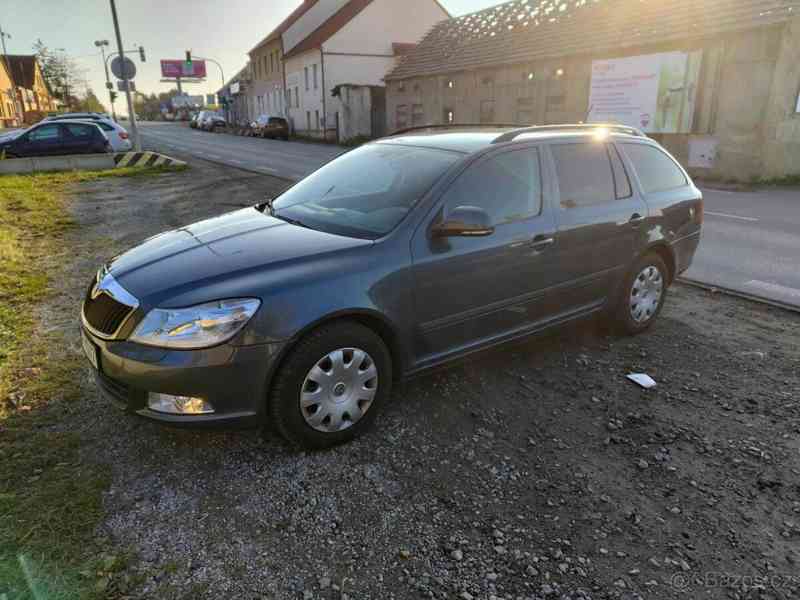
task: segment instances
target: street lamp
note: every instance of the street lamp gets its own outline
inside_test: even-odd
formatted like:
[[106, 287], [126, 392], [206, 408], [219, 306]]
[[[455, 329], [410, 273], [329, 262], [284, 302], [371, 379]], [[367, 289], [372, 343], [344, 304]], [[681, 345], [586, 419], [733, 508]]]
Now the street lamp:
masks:
[[105, 72], [106, 82], [106, 86], [109, 92], [109, 97], [112, 110], [112, 116], [115, 122], [117, 120], [116, 116], [114, 103], [115, 99], [115, 95], [113, 91], [113, 86], [110, 80], [107, 61], [106, 62], [105, 47], [109, 47], [110, 43], [108, 40], [98, 40], [93, 43], [96, 47], [100, 48]]

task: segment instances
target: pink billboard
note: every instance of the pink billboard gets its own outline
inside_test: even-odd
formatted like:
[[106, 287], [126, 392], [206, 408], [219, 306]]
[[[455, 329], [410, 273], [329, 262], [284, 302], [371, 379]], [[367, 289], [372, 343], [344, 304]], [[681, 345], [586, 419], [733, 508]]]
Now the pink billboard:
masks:
[[160, 60], [162, 77], [169, 78], [185, 77], [188, 78], [206, 78], [206, 64], [204, 60], [193, 60], [191, 64], [187, 64], [184, 60]]

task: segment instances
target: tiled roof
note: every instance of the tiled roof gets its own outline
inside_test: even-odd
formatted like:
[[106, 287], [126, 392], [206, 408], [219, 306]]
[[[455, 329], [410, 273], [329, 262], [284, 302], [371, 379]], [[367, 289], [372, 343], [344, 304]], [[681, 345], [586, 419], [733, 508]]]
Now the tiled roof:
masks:
[[287, 53], [286, 58], [294, 56], [315, 48], [319, 48], [329, 39], [356, 16], [373, 1], [371, 0], [350, 0], [340, 9], [309, 35]]
[[247, 53], [250, 54], [262, 46], [279, 38], [290, 27], [306, 13], [310, 9], [316, 4], [318, 0], [303, 0], [302, 4], [299, 6], [262, 40], [252, 49]]
[[438, 23], [409, 55], [386, 76], [387, 80], [446, 73], [536, 60], [620, 49], [740, 31], [783, 22], [794, 16], [800, 16], [800, 0], [514, 0], [491, 8]]
[[416, 48], [417, 44], [415, 43], [404, 43], [394, 42], [392, 44], [393, 54], [396, 56], [404, 56], [408, 54]]
[[15, 84], [20, 87], [28, 89], [33, 89], [35, 80], [36, 66], [36, 56], [32, 55], [6, 55], [5, 57], [9, 71]]

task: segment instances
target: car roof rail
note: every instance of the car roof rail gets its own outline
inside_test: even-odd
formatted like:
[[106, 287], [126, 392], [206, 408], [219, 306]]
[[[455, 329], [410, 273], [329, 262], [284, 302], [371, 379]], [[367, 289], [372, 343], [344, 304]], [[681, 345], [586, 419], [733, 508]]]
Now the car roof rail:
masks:
[[518, 123], [451, 123], [449, 124], [431, 124], [414, 126], [400, 129], [388, 134], [387, 137], [399, 135], [421, 130], [434, 129], [484, 128], [482, 129], [501, 128], [513, 128], [518, 129], [526, 126]]
[[588, 131], [600, 129], [604, 129], [618, 133], [623, 133], [637, 137], [647, 137], [645, 133], [637, 128], [616, 123], [579, 123], [575, 124], [542, 125], [522, 127], [518, 129], [504, 133], [493, 141], [494, 144], [513, 141], [517, 137], [522, 134], [552, 131], [562, 131], [566, 132], [575, 131]]

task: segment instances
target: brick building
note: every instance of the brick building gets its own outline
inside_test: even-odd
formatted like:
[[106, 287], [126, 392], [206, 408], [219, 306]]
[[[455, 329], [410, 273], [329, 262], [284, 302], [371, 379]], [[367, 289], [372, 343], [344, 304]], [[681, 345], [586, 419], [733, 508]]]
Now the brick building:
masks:
[[585, 121], [613, 120], [641, 127], [668, 147], [691, 170], [707, 175], [739, 179], [800, 173], [800, 0], [661, 0], [655, 3], [638, 0], [517, 0], [437, 24], [397, 67], [386, 76], [388, 130], [415, 125], [454, 122], [544, 124]]

